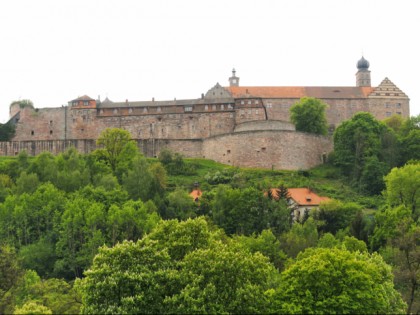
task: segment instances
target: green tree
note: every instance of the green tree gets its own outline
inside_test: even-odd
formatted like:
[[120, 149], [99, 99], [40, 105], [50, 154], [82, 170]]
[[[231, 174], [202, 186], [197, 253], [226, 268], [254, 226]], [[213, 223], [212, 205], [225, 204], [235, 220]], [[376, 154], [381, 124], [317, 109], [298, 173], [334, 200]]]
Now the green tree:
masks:
[[47, 307], [35, 301], [30, 301], [26, 303], [21, 307], [17, 307], [14, 311], [13, 314], [53, 314], [51, 310]]
[[176, 220], [161, 221], [153, 231], [137, 242], [125, 241], [112, 248], [102, 247], [96, 257], [90, 270], [85, 273], [86, 277], [78, 283], [83, 299], [82, 313], [112, 313], [116, 314], [131, 313], [146, 313], [159, 314], [171, 312], [165, 300], [180, 290], [180, 278], [178, 265], [188, 254], [196, 250], [207, 248], [222, 238], [221, 232], [207, 223], [202, 217], [197, 219], [180, 222]]
[[163, 215], [164, 219], [174, 219], [185, 220], [189, 218], [193, 218], [196, 217], [197, 206], [194, 201], [188, 193], [182, 189], [178, 189], [168, 194], [167, 199], [167, 206]]
[[268, 263], [268, 259], [259, 253], [251, 254], [241, 248], [236, 248], [232, 244], [219, 244], [206, 249], [199, 249], [188, 254], [180, 264], [180, 290], [165, 301], [169, 306], [170, 312], [185, 314], [197, 313], [202, 314], [246, 314], [267, 313], [270, 301], [264, 293], [268, 290], [275, 277], [276, 272], [272, 265]]
[[299, 254], [295, 262], [282, 273], [280, 283], [274, 294], [274, 306], [272, 312], [277, 313], [300, 314], [324, 313], [351, 314], [397, 314], [405, 312], [405, 304], [400, 295], [394, 288], [391, 267], [384, 262], [380, 255], [356, 252], [335, 248], [313, 248]]
[[352, 222], [356, 217], [357, 213], [361, 211], [361, 207], [354, 203], [342, 203], [341, 201], [334, 199], [326, 202], [321, 203], [318, 209], [313, 211], [312, 214], [314, 219], [322, 222], [318, 229], [322, 233], [329, 233], [336, 234], [340, 229], [344, 229], [350, 226]]
[[224, 229], [228, 235], [239, 234], [250, 235], [254, 233], [259, 233], [263, 230], [269, 228], [278, 234], [289, 229], [290, 225], [290, 211], [284, 201], [276, 202], [266, 197], [263, 192], [253, 187], [249, 187], [244, 189], [232, 189], [227, 186], [219, 185], [216, 191], [212, 205], [212, 212], [211, 216], [215, 223]]
[[300, 99], [300, 101], [296, 103], [290, 108], [291, 120], [295, 125], [297, 131], [301, 131], [315, 134], [326, 135], [328, 130], [327, 126], [327, 122], [325, 112], [327, 105], [319, 99], [309, 97], [305, 97]]
[[280, 236], [280, 240], [281, 248], [289, 257], [295, 258], [300, 252], [309, 247], [313, 247], [317, 245], [318, 239], [318, 234], [316, 222], [310, 217], [302, 224], [297, 222], [293, 224], [291, 228], [288, 232], [284, 233]]
[[0, 141], [9, 141], [14, 137], [15, 133], [15, 126], [11, 123], [9, 122], [4, 124], [0, 123]]
[[20, 266], [19, 266], [15, 250], [13, 247], [6, 245], [0, 245], [0, 313], [5, 313], [5, 308], [7, 305], [7, 301], [6, 294], [18, 281], [22, 273]]
[[127, 170], [133, 158], [138, 154], [138, 150], [136, 145], [131, 139], [130, 133], [126, 130], [115, 128], [106, 128], [100, 135], [96, 142], [99, 147], [102, 148], [96, 150], [96, 154], [99, 159], [103, 159], [111, 168], [115, 174], [119, 168], [120, 172]]
[[254, 234], [250, 236], [241, 235], [237, 235], [233, 236], [233, 239], [246, 249], [253, 253], [259, 252], [270, 259], [270, 261], [278, 270], [282, 270], [286, 261], [287, 257], [285, 253], [281, 249], [280, 242], [276, 237], [271, 230], [267, 229], [262, 231], [260, 235]]
[[409, 164], [399, 168], [393, 168], [389, 174], [385, 177], [386, 187], [386, 196], [389, 206], [394, 207], [402, 205], [411, 210], [414, 221], [417, 221], [420, 215], [420, 164], [418, 161], [417, 163]]
[[342, 171], [345, 175], [349, 177], [358, 190], [362, 192], [367, 187], [375, 187], [374, 193], [378, 191], [380, 186], [381, 174], [386, 173], [388, 169], [397, 165], [398, 161], [393, 157], [396, 155], [398, 144], [395, 133], [383, 123], [375, 119], [370, 113], [361, 112], [354, 115], [352, 119], [345, 121], [335, 130], [334, 137], [334, 162]]

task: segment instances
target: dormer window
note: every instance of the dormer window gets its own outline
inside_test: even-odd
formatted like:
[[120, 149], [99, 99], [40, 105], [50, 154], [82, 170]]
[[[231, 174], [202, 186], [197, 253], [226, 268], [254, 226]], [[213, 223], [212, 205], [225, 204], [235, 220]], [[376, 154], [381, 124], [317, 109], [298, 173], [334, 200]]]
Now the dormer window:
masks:
[[184, 109], [185, 112], [192, 112], [193, 108], [192, 106], [185, 106]]
[[88, 106], [89, 104], [89, 102], [88, 101], [84, 101], [83, 104], [84, 106]]

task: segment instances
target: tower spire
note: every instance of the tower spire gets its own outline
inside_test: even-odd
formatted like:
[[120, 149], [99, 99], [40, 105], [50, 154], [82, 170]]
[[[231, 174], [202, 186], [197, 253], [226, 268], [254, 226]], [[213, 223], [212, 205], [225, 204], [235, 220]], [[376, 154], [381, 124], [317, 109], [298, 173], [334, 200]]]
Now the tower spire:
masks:
[[239, 77], [236, 76], [236, 72], [235, 68], [233, 68], [232, 73], [232, 75], [229, 79], [230, 86], [239, 86]]

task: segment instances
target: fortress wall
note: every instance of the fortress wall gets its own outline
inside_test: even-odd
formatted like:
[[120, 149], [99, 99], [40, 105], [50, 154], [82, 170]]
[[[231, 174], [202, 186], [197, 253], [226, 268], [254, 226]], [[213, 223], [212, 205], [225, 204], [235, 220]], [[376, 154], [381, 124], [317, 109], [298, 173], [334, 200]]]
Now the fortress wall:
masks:
[[25, 108], [20, 110], [20, 118], [16, 125], [16, 136], [12, 139], [15, 141], [27, 141], [64, 139], [65, 125], [65, 107], [58, 108], [43, 108], [39, 109]]
[[[82, 154], [88, 154], [97, 148], [96, 144], [96, 140], [88, 139], [78, 139], [76, 140], [45, 140], [23, 141], [0, 142], [0, 156], [14, 156], [19, 154], [20, 152], [25, 151], [30, 155], [34, 156], [46, 151], [50, 152], [56, 155], [63, 152], [70, 147], [74, 147]], [[137, 146], [144, 155], [150, 157], [154, 157], [158, 155], [161, 150], [166, 149], [179, 153], [186, 157], [202, 157], [202, 139], [177, 139], [173, 140], [153, 139], [136, 139]]]
[[34, 156], [39, 154], [45, 151], [50, 152], [54, 154], [58, 154], [62, 152], [71, 147], [75, 147], [80, 153], [85, 154], [93, 151], [96, 147], [95, 140], [35, 140], [33, 141], [22, 141], [0, 142], [0, 156], [14, 156], [19, 154], [20, 152], [25, 151], [30, 155]]
[[179, 153], [183, 156], [189, 158], [198, 158], [202, 157], [202, 145], [203, 141], [200, 139], [174, 139], [170, 140], [156, 139], [139, 139], [134, 141], [136, 141], [139, 148], [144, 155], [148, 157], [157, 157], [162, 150], [167, 149], [173, 152]]
[[214, 137], [203, 140], [203, 157], [227, 164], [244, 167], [253, 167], [283, 169], [289, 170], [308, 169], [322, 163], [327, 154], [333, 150], [333, 144], [331, 139], [326, 137], [291, 131], [267, 131], [248, 131]]
[[257, 130], [289, 130], [293, 131], [295, 130], [295, 126], [291, 123], [286, 121], [268, 120], [263, 120], [265, 121], [255, 121], [245, 122], [236, 126], [234, 131], [237, 132], [246, 131]]

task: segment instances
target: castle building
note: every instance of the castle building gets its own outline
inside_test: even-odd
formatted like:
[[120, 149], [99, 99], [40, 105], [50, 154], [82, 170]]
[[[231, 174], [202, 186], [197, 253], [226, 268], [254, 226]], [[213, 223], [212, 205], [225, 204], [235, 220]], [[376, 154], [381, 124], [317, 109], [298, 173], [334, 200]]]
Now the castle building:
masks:
[[16, 155], [22, 150], [34, 155], [46, 150], [56, 154], [73, 145], [82, 153], [88, 153], [96, 148], [95, 140], [105, 128], [122, 128], [128, 130], [146, 156], [156, 156], [164, 147], [180, 153], [187, 157], [204, 157], [228, 164], [238, 166], [290, 169], [307, 169], [323, 162], [326, 154], [332, 150], [331, 138], [296, 132], [289, 118], [289, 108], [303, 97], [315, 97], [328, 104], [326, 114], [331, 132], [343, 121], [349, 119], [356, 113], [362, 111], [372, 113], [377, 119], [382, 120], [394, 114], [409, 117], [409, 97], [386, 77], [377, 87], [372, 87], [368, 61], [363, 56], [357, 63], [356, 86], [311, 87], [241, 86], [234, 68], [229, 79], [229, 86], [223, 87], [218, 83], [199, 98], [193, 99], [161, 101], [155, 100], [113, 102], [107, 98], [103, 101], [93, 99], [85, 95], [70, 101], [66, 107], [34, 109], [30, 107], [22, 108], [17, 104], [10, 107], [10, 121], [16, 125], [16, 134], [12, 141], [0, 143], [0, 155]]

